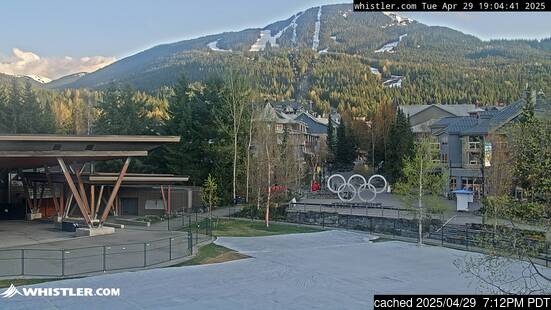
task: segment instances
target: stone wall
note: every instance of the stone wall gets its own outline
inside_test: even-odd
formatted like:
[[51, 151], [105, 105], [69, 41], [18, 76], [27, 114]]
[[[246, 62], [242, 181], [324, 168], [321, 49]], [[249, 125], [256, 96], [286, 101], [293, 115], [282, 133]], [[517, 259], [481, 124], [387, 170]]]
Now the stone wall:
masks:
[[[332, 227], [374, 232], [383, 234], [404, 236], [416, 238], [418, 233], [418, 221], [415, 219], [409, 219], [378, 217], [370, 216], [344, 214], [325, 212], [317, 212], [311, 211], [307, 212], [295, 211], [287, 211], [287, 222], [305, 224], [318, 225], [326, 227]], [[427, 233], [436, 229], [442, 226], [442, 222], [437, 219], [428, 219], [424, 221], [423, 232]]]

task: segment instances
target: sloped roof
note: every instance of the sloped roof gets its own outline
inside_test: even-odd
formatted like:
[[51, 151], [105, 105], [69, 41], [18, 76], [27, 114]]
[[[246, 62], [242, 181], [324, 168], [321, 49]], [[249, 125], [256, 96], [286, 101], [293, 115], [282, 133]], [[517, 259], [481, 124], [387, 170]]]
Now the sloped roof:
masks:
[[307, 125], [307, 129], [309, 133], [314, 134], [326, 134], [328, 125], [323, 123], [319, 120], [310, 114], [306, 112], [300, 112], [295, 118], [295, 120], [301, 121]]
[[260, 120], [261, 119], [265, 121], [272, 121], [278, 123], [297, 123], [297, 121], [291, 117], [287, 115], [276, 110], [270, 103], [266, 103], [264, 107], [260, 116]]
[[168, 136], [116, 136], [112, 135], [102, 136], [79, 136], [57, 135], [14, 135], [0, 135], [0, 168], [12, 169], [17, 168], [36, 168], [46, 166], [58, 166], [57, 158], [62, 158], [69, 164], [74, 162], [83, 163], [93, 161], [100, 161], [130, 157], [140, 157], [147, 156], [149, 151], [168, 143], [176, 143], [180, 141], [180, 137]]
[[429, 105], [400, 105], [399, 108], [407, 115], [411, 117], [427, 109], [432, 107], [439, 108], [447, 112], [456, 116], [468, 116], [470, 111], [475, 109], [477, 107], [473, 104], [458, 104], [454, 105], [434, 104]]
[[508, 122], [515, 118], [522, 113], [523, 108], [525, 104], [525, 100], [519, 100], [494, 114], [491, 118], [485, 119], [479, 119], [477, 123], [471, 127], [465, 129], [460, 132], [460, 134], [465, 135], [483, 135], [488, 133], [499, 128]]

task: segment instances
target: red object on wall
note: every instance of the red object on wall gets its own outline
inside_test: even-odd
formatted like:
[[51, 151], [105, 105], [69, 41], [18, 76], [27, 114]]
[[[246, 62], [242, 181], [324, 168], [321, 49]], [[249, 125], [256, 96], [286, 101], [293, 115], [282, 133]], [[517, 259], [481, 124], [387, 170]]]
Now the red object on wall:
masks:
[[318, 182], [314, 181], [311, 186], [311, 190], [312, 192], [316, 192], [320, 190], [321, 188], [320, 184]]
[[281, 191], [283, 191], [287, 190], [287, 186], [278, 185], [274, 185], [270, 187], [270, 191], [273, 193]]

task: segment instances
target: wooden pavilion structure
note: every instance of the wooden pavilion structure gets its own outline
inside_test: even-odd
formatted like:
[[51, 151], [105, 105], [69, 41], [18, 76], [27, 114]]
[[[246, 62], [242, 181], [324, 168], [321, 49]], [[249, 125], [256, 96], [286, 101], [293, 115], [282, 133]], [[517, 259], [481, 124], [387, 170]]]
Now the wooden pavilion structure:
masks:
[[[179, 142], [181, 137], [167, 136], [74, 136], [52, 135], [0, 135], [0, 168], [12, 171], [17, 171], [23, 185], [27, 206], [31, 210], [36, 210], [42, 199], [45, 187], [49, 188], [58, 216], [63, 217], [66, 209], [74, 200], [89, 228], [102, 227], [114, 205], [117, 194], [123, 182], [131, 184], [152, 184], [166, 186], [168, 190], [173, 182], [186, 182], [188, 178], [169, 175], [126, 174], [132, 158], [147, 156], [149, 152], [165, 144]], [[96, 174], [92, 171], [84, 172], [88, 163], [111, 160], [122, 159], [124, 163], [118, 172], [107, 174]], [[36, 187], [37, 182], [48, 185], [42, 187], [39, 196]], [[58, 196], [54, 184], [63, 184]], [[70, 195], [68, 201], [64, 192], [64, 188], [68, 188]], [[28, 196], [33, 189], [32, 199]], [[161, 188], [165, 198], [164, 187]]]

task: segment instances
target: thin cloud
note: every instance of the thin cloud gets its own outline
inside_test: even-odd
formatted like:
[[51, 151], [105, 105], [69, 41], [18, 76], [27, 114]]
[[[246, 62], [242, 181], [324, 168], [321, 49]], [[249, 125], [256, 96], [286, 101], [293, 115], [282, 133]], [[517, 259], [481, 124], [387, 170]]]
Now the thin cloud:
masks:
[[0, 62], [0, 72], [12, 75], [37, 75], [51, 79], [55, 79], [70, 74], [82, 72], [93, 72], [114, 62], [116, 58], [112, 57], [94, 56], [74, 58], [68, 56], [62, 57], [42, 57], [32, 52], [21, 50], [17, 48], [12, 49], [13, 56], [5, 62]]

